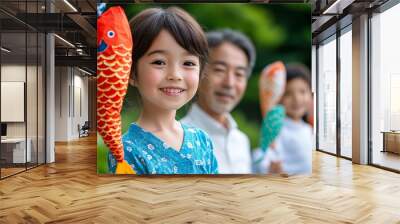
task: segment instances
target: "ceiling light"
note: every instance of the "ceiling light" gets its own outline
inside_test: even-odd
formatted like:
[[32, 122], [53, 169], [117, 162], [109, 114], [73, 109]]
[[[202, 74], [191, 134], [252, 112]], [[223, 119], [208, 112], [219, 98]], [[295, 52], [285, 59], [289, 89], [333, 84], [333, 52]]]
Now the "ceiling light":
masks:
[[322, 14], [325, 14], [332, 13], [331, 10], [335, 8], [336, 6], [337, 8], [337, 4], [341, 1], [339, 0], [337, 0], [325, 10], [324, 11]]
[[0, 48], [2, 52], [3, 51], [7, 53], [10, 53], [12, 51], [6, 48], [2, 47]]
[[338, 15], [343, 13], [343, 10], [352, 4], [356, 0], [337, 0], [327, 8], [322, 14], [326, 15], [330, 14], [334, 14]]
[[53, 35], [71, 47], [75, 48], [75, 45], [74, 45], [70, 42], [60, 36], [56, 34]]
[[65, 4], [67, 4], [74, 12], [78, 12], [78, 10], [69, 2], [67, 1], [69, 0], [63, 0]]
[[89, 72], [78, 67], [78, 71], [79, 70], [84, 73], [90, 76], [94, 75]]

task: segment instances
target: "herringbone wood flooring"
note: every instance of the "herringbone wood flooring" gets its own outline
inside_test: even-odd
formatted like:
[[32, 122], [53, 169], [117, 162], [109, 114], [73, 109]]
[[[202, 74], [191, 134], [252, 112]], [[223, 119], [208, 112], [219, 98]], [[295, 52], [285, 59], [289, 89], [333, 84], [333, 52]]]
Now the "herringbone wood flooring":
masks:
[[24, 173], [0, 181], [0, 223], [173, 223], [323, 223], [400, 223], [400, 175], [368, 166], [351, 165], [351, 162], [318, 152], [314, 153], [314, 174], [308, 177], [300, 176], [286, 178], [274, 176], [171, 177], [96, 176], [96, 143], [95, 136], [66, 144], [57, 144], [56, 153], [56, 163], [39, 167]]

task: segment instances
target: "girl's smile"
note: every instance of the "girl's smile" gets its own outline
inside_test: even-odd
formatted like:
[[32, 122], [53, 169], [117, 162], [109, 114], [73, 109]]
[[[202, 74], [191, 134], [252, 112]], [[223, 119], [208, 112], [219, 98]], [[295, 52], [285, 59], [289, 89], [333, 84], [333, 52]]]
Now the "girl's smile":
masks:
[[185, 89], [178, 87], [164, 87], [159, 89], [166, 95], [169, 96], [180, 96], [183, 91], [184, 93]]

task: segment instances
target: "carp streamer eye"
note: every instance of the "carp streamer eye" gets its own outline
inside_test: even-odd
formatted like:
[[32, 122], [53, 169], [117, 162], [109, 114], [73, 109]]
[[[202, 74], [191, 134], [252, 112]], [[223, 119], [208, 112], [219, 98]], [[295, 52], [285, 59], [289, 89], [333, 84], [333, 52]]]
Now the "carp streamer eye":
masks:
[[111, 30], [107, 32], [107, 36], [110, 38], [113, 38], [115, 36], [115, 32]]

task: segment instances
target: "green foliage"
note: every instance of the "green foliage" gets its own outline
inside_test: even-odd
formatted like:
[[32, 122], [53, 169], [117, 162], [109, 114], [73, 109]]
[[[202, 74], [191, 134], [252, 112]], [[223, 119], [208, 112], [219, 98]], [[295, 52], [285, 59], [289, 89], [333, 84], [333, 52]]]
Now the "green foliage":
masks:
[[243, 112], [239, 110], [235, 110], [232, 114], [233, 117], [237, 123], [240, 130], [244, 132], [248, 137], [250, 141], [251, 148], [253, 149], [257, 147], [258, 147], [260, 139], [260, 123], [253, 120], [249, 119], [245, 116]]
[[103, 174], [108, 173], [107, 156], [109, 150], [108, 149], [105, 145], [103, 141], [101, 136], [98, 133], [97, 135], [97, 171], [99, 174]]
[[212, 4], [203, 4], [199, 5], [192, 5], [184, 7], [191, 15], [195, 17], [198, 22], [202, 25], [206, 32], [211, 30], [225, 28], [229, 28], [240, 31], [247, 34], [254, 42], [261, 47], [271, 47], [282, 44], [285, 40], [285, 34], [280, 26], [276, 26], [273, 15], [265, 8], [259, 5], [243, 4], [222, 4], [218, 5]]

